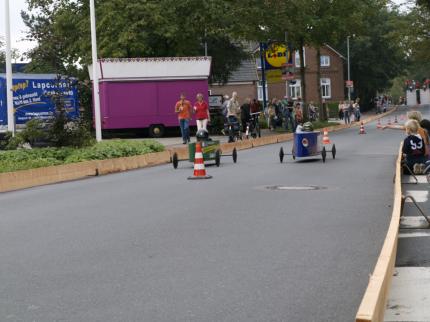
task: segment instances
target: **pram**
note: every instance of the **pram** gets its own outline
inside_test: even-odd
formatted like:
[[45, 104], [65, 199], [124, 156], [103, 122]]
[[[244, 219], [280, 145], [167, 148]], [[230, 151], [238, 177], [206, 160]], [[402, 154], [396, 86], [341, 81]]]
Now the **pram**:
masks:
[[226, 122], [224, 124], [224, 130], [225, 134], [229, 136], [229, 141], [227, 142], [234, 142], [242, 139], [241, 129], [240, 124], [237, 117], [231, 115], [226, 118]]

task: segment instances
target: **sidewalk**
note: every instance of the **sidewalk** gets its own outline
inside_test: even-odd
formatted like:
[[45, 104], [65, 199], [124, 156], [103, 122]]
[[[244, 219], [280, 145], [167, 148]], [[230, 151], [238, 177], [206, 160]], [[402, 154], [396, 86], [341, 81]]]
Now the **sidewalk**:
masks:
[[[385, 315], [385, 321], [388, 322], [400, 321], [405, 322], [419, 322], [430, 321], [430, 225], [411, 200], [406, 200], [401, 218], [395, 272], [393, 278]], [[402, 176], [402, 192], [404, 196], [410, 196], [414, 198], [417, 204], [428, 217], [430, 215], [429, 184], [425, 175], [419, 175], [417, 184], [413, 176]]]
[[[167, 147], [172, 148], [179, 148], [187, 145], [182, 144], [182, 137], [167, 137], [165, 138], [156, 138], [155, 140], [160, 143]], [[285, 132], [271, 131], [268, 129], [262, 129], [261, 132], [262, 137], [264, 137], [281, 134], [290, 132]], [[214, 140], [218, 140], [222, 143], [228, 143], [228, 137], [220, 135], [214, 135], [210, 137]], [[375, 116], [375, 112], [367, 112], [363, 114], [361, 120], [364, 122], [370, 118]], [[345, 123], [341, 120], [332, 118], [327, 121], [336, 123], [343, 124]], [[358, 124], [360, 123], [354, 122], [352, 124]]]

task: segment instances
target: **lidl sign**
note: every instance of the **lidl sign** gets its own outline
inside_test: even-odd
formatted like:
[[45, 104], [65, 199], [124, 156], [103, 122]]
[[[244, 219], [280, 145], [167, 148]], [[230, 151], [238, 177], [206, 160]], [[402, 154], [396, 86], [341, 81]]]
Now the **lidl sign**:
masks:
[[288, 65], [292, 65], [292, 58], [291, 51], [286, 45], [282, 44], [271, 44], [269, 47], [266, 43], [263, 47], [265, 51], [265, 70], [276, 69], [280, 69]]

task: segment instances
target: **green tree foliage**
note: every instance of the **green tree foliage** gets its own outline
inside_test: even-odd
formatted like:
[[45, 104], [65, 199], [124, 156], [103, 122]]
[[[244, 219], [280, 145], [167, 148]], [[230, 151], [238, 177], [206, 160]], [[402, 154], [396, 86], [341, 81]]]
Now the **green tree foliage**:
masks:
[[[404, 71], [406, 64], [406, 55], [405, 48], [402, 44], [401, 38], [396, 32], [396, 25], [400, 25], [402, 21], [402, 16], [396, 11], [383, 6], [377, 10], [368, 10], [364, 18], [364, 25], [366, 28], [362, 32], [351, 39], [350, 46], [351, 68], [351, 77], [354, 81], [354, 90], [353, 97], [360, 97], [361, 101], [361, 105], [365, 108], [370, 108], [373, 106], [372, 101], [376, 94], [390, 87], [392, 78], [393, 79]], [[337, 46], [346, 52], [346, 42]]]
[[[150, 1], [106, 0], [96, 2], [98, 44], [99, 56], [108, 58], [129, 57], [194, 56], [204, 55], [204, 42], [208, 42], [208, 54], [213, 57], [212, 82], [225, 82], [234, 67], [238, 66], [245, 54], [241, 45], [235, 36], [238, 18], [235, 4], [229, 1], [221, 1], [209, 0], [205, 1], [195, 0], [178, 1], [174, 0]], [[54, 0], [27, 0], [33, 14], [22, 13], [25, 23], [30, 28], [29, 38], [37, 40], [39, 45], [30, 52], [33, 70], [52, 71], [58, 73], [66, 72], [79, 75], [79, 67], [90, 63], [91, 59], [89, 11], [89, 1], [83, 0], [72, 1]]]

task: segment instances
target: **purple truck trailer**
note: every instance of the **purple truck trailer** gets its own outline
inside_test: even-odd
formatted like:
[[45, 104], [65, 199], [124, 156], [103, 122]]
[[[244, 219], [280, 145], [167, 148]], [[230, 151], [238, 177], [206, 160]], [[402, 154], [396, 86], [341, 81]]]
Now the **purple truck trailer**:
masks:
[[[211, 57], [176, 57], [172, 58], [144, 58], [122, 59], [107, 59], [99, 60], [98, 67], [100, 90], [102, 129], [141, 129], [145, 128], [149, 130], [149, 135], [153, 137], [162, 137], [167, 127], [178, 127], [177, 116], [174, 111], [174, 107], [182, 92], [186, 94], [188, 100], [194, 103], [197, 93], [202, 93], [207, 101], [208, 97], [208, 80], [211, 64]], [[92, 66], [89, 66], [90, 78], [93, 79]], [[190, 124], [195, 126], [195, 120]]]

